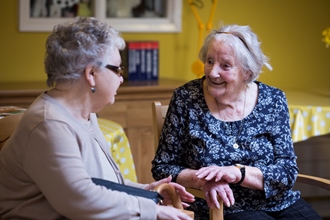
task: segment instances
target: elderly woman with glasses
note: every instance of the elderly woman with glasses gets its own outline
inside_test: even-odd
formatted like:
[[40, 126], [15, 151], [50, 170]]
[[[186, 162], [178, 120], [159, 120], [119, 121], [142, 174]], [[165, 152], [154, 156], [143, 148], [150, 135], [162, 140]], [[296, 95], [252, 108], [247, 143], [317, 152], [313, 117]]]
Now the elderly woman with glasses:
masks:
[[[171, 181], [171, 176], [150, 184], [142, 184], [124, 181], [122, 176], [110, 154], [109, 148], [98, 126], [96, 113], [109, 104], [113, 104], [118, 87], [123, 83], [120, 52], [125, 47], [125, 43], [120, 34], [108, 25], [93, 18], [78, 18], [72, 22], [57, 25], [46, 41], [46, 54], [44, 62], [47, 78], [47, 85], [53, 87], [39, 96], [31, 105], [22, 118], [15, 132], [7, 142], [0, 153], [0, 216], [5, 219], [180, 219], [190, 219], [187, 215], [175, 208], [168, 206], [156, 205], [153, 200], [107, 189], [93, 183], [92, 178], [98, 178], [149, 190], [162, 183]], [[184, 187], [171, 182], [185, 202], [194, 202], [193, 196], [185, 191]]]
[[298, 171], [290, 130], [288, 105], [284, 92], [256, 80], [264, 66], [271, 70], [267, 57], [263, 54], [256, 34], [248, 26], [228, 25], [209, 33], [199, 53], [200, 60], [204, 63], [204, 77], [193, 80], [176, 89], [170, 102], [152, 169], [154, 179], [160, 179], [172, 174], [174, 181], [188, 187], [201, 189], [206, 197], [206, 201], [197, 199], [195, 203], [191, 205], [197, 219], [208, 219], [208, 207], [219, 207], [217, 196], [221, 197], [225, 205], [224, 214], [224, 219], [228, 220], [287, 219], [322, 219], [300, 196], [300, 192], [293, 190]]

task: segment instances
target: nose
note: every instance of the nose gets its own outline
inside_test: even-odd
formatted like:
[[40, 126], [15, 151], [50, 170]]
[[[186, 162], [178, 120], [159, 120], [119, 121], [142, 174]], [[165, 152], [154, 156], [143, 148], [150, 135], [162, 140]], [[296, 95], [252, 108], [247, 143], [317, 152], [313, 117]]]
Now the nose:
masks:
[[218, 77], [221, 76], [221, 68], [219, 66], [215, 65], [213, 65], [210, 69], [209, 75], [214, 77]]
[[124, 81], [124, 80], [123, 76], [120, 76], [120, 83], [121, 85]]

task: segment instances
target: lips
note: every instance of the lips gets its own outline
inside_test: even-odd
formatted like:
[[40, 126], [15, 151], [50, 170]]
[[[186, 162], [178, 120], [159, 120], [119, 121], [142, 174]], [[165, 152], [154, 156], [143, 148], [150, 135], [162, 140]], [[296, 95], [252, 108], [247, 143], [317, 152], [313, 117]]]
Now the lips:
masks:
[[218, 82], [211, 82], [216, 85], [221, 85], [226, 83], [227, 82], [216, 83]]

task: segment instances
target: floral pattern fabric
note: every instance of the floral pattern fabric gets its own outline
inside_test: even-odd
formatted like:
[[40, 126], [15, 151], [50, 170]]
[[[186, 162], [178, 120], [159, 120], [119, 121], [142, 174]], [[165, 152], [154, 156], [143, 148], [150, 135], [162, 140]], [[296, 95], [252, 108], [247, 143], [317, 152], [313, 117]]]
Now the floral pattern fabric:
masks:
[[[157, 152], [152, 164], [152, 173], [156, 180], [172, 175], [174, 182], [182, 170], [189, 168], [198, 170], [203, 167], [214, 165], [223, 166], [229, 166], [238, 163], [259, 168], [264, 176], [264, 191], [254, 190], [231, 184], [235, 199], [235, 204], [229, 208], [225, 207], [225, 214], [250, 210], [279, 211], [288, 207], [300, 198], [300, 192], [292, 190], [298, 173], [298, 169], [291, 136], [287, 101], [284, 93], [280, 90], [256, 81], [259, 91], [257, 103], [252, 112], [242, 120], [230, 122], [221, 121], [214, 117], [209, 110], [204, 97], [202, 85], [204, 78], [200, 78], [189, 82], [175, 90], [172, 97], [165, 120]], [[205, 200], [197, 199], [195, 203], [190, 206], [195, 212], [196, 219], [208, 219], [208, 208]], [[238, 148], [233, 147], [234, 142], [238, 144]]]

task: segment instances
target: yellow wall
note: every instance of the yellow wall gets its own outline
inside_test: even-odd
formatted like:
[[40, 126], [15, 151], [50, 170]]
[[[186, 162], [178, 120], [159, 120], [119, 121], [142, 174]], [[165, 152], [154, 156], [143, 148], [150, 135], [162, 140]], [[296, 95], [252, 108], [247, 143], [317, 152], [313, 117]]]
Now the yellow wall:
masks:
[[[324, 44], [321, 40], [321, 33], [323, 29], [330, 25], [330, 0], [219, 0], [213, 25], [218, 26], [220, 20], [226, 24], [236, 23], [242, 25], [250, 25], [260, 38], [264, 52], [271, 58], [271, 63], [274, 69], [271, 73], [268, 69], [261, 75], [260, 80], [266, 83], [282, 88], [312, 88], [319, 87], [330, 88], [330, 48], [326, 49]], [[43, 68], [44, 44], [48, 33], [23, 33], [18, 31], [18, 1], [10, 0], [1, 0], [0, 15], [0, 82], [27, 81], [42, 81], [46, 79]], [[186, 0], [183, 1], [182, 19], [182, 31], [178, 33], [163, 33], [153, 34], [147, 33], [133, 34], [123, 33], [124, 40], [158, 40], [160, 44], [160, 77], [187, 80], [194, 79], [195, 75], [191, 72], [191, 65], [197, 58], [197, 39], [198, 33], [197, 24]], [[207, 22], [211, 1], [204, 0], [205, 8], [198, 10], [203, 21]]]

